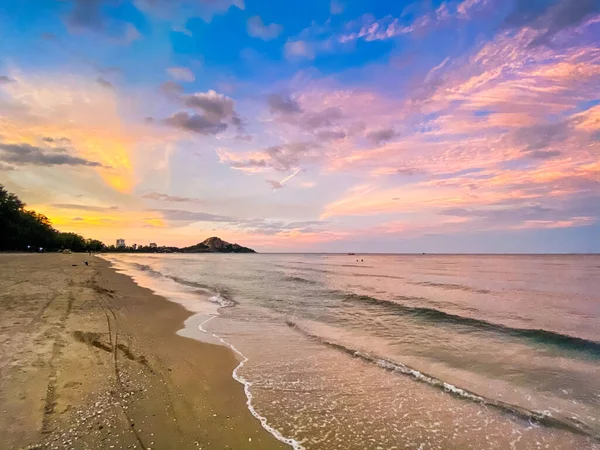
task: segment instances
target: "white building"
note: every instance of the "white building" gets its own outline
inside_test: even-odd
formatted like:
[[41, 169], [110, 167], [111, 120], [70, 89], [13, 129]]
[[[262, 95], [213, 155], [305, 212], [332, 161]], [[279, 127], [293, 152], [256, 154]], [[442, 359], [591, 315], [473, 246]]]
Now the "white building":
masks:
[[124, 239], [117, 239], [116, 242], [116, 247], [119, 248], [124, 248], [126, 246], [125, 241]]

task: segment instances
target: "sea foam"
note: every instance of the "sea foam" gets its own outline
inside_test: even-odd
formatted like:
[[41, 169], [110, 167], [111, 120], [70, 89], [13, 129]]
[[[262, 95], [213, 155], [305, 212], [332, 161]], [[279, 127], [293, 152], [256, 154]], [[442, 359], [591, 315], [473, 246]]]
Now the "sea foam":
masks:
[[[218, 340], [224, 345], [228, 347], [241, 358], [240, 362], [232, 372], [232, 377], [237, 381], [244, 386], [244, 390], [247, 400], [246, 404], [248, 409], [253, 416], [260, 421], [262, 427], [276, 438], [277, 440], [290, 446], [295, 450], [306, 450], [299, 441], [284, 436], [276, 429], [269, 424], [266, 417], [263, 416], [258, 413], [253, 404], [253, 395], [250, 390], [251, 385], [252, 383], [239, 374], [239, 372], [249, 360], [244, 354], [233, 345], [214, 333], [210, 333], [214, 338]], [[204, 327], [204, 325], [217, 316], [211, 316], [200, 324], [198, 327], [201, 332], [205, 333], [209, 333]]]

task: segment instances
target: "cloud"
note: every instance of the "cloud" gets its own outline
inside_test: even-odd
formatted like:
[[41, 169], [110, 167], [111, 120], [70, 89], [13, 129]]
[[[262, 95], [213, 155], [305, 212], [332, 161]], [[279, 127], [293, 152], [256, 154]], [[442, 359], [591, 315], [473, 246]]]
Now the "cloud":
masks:
[[333, 15], [338, 15], [343, 13], [344, 11], [344, 6], [340, 1], [336, 0], [331, 0], [330, 5], [330, 13]]
[[239, 130], [243, 130], [243, 124], [241, 119], [235, 109], [235, 101], [227, 96], [218, 93], [213, 90], [205, 91], [179, 97], [185, 106], [203, 111], [203, 114], [190, 114], [184, 111], [179, 112], [166, 119], [165, 123], [172, 126], [206, 135], [219, 133], [227, 129], [229, 124], [236, 126]]
[[536, 159], [547, 159], [556, 157], [562, 155], [562, 152], [558, 151], [549, 151], [535, 150], [537, 151], [532, 151], [526, 154], [529, 156]]
[[8, 172], [13, 171], [16, 169], [12, 166], [1, 163], [0, 164], [0, 171], [4, 172]]
[[320, 148], [320, 143], [309, 141], [301, 141], [271, 146], [258, 151], [239, 154], [232, 153], [222, 149], [217, 151], [220, 161], [227, 164], [234, 169], [239, 169], [249, 171], [257, 171], [261, 169], [271, 168], [283, 172], [293, 169], [297, 169], [300, 163], [314, 161], [319, 159], [323, 156], [315, 151]]
[[112, 88], [114, 87], [112, 83], [108, 81], [104, 78], [100, 76], [98, 78], [97, 76], [96, 82], [100, 85], [106, 88]]
[[288, 96], [281, 94], [270, 94], [267, 98], [267, 102], [271, 113], [291, 114], [295, 114], [303, 112], [302, 108], [300, 106], [296, 100]]
[[261, 39], [266, 41], [275, 39], [282, 33], [283, 29], [281, 25], [273, 23], [266, 25], [263, 22], [260, 16], [255, 16], [248, 19], [247, 24], [247, 30], [249, 35], [253, 37]]
[[283, 188], [283, 184], [280, 182], [273, 180], [266, 180], [267, 183], [275, 190], [277, 190]]
[[115, 66], [109, 66], [107, 67], [98, 67], [97, 69], [99, 73], [107, 75], [113, 74], [121, 74], [123, 70], [119, 67]]
[[8, 84], [16, 82], [16, 80], [4, 75], [0, 75], [0, 85], [4, 84]]
[[121, 39], [121, 43], [125, 45], [128, 45], [137, 40], [141, 38], [141, 35], [139, 31], [133, 24], [129, 23], [128, 23], [125, 28], [125, 32]]
[[[121, 192], [129, 191], [134, 181], [133, 170], [130, 157], [134, 147], [147, 140], [169, 140], [168, 133], [162, 138], [154, 135], [154, 131], [131, 123], [124, 125], [123, 114], [131, 117], [142, 112], [142, 99], [136, 99], [133, 103], [124, 99], [122, 94], [113, 89], [105, 89], [86, 73], [79, 75], [72, 69], [65, 72], [54, 72], [47, 68], [40, 71], [19, 71], [18, 82], [13, 85], [0, 102], [1, 113], [0, 130], [4, 142], [18, 143], [22, 142], [39, 147], [50, 162], [74, 163], [79, 165], [96, 163], [98, 176], [111, 187]], [[47, 148], [37, 143], [44, 136], [61, 136], [72, 140], [72, 148], [63, 143], [53, 143], [57, 147], [70, 147], [57, 157], [58, 150]]]
[[[118, 15], [109, 15], [104, 11], [108, 8], [112, 10], [117, 10], [120, 3], [110, 0], [71, 0], [72, 7], [66, 18], [66, 22], [72, 30], [87, 30], [106, 34], [112, 39], [114, 43], [128, 45], [142, 36], [133, 24], [120, 19], [114, 18]], [[50, 38], [55, 40], [56, 36], [46, 32], [43, 37], [46, 39]]]
[[327, 127], [335, 125], [337, 121], [343, 117], [343, 114], [340, 108], [332, 106], [317, 112], [306, 113], [301, 116], [298, 121], [299, 125], [306, 129], [312, 130], [318, 128]]
[[206, 213], [175, 209], [158, 209], [154, 211], [161, 213], [166, 220], [196, 222], [200, 221], [205, 222], [236, 222], [236, 219], [227, 216], [223, 216]]
[[193, 33], [188, 29], [184, 26], [175, 26], [171, 29], [175, 32], [184, 34], [190, 37], [193, 37]]
[[402, 35], [424, 32], [447, 23], [451, 20], [467, 20], [472, 18], [476, 13], [484, 10], [495, 3], [494, 0], [464, 0], [459, 3], [451, 2], [442, 2], [438, 8], [421, 15], [415, 14], [411, 22], [406, 23], [411, 7], [407, 7], [400, 17], [396, 17], [389, 15], [378, 19], [370, 14], [365, 14], [358, 19], [346, 24], [346, 31], [336, 37], [338, 43], [345, 44], [360, 40], [368, 42], [381, 41], [392, 39]]
[[44, 137], [43, 136], [42, 141], [51, 144], [61, 144], [63, 145], [72, 143], [70, 139], [65, 137], [56, 138], [48, 137]]
[[292, 60], [307, 59], [311, 60], [315, 58], [315, 52], [309, 43], [303, 40], [289, 40], [284, 47], [284, 53], [287, 59]]
[[267, 166], [267, 161], [263, 159], [244, 159], [246, 160], [233, 161], [229, 162], [230, 167], [238, 169], [255, 168], [263, 168]]
[[289, 238], [292, 237], [297, 237], [301, 234], [325, 232], [323, 228], [329, 222], [318, 220], [313, 220], [289, 222], [277, 220], [271, 220], [259, 218], [241, 218], [225, 215], [221, 215], [204, 212], [178, 209], [159, 209], [154, 211], [161, 214], [165, 220], [175, 222], [174, 226], [180, 226], [186, 224], [198, 222], [211, 222], [221, 224], [221, 231], [228, 230], [238, 230], [253, 236], [260, 235], [276, 235]]
[[398, 135], [393, 128], [384, 128], [382, 129], [374, 130], [367, 133], [366, 137], [373, 143], [378, 145], [382, 143], [387, 142], [391, 140]]
[[225, 131], [228, 127], [227, 123], [211, 120], [206, 115], [190, 114], [187, 112], [178, 112], [173, 115], [165, 119], [164, 122], [168, 125], [184, 130], [206, 135], [213, 135]]
[[457, 16], [462, 19], [470, 19], [474, 11], [480, 10], [488, 4], [493, 3], [489, 0], [464, 0], [458, 4], [456, 8]]
[[516, 144], [526, 146], [525, 150], [537, 150], [546, 148], [552, 144], [565, 141], [570, 135], [569, 123], [565, 122], [553, 124], [539, 124], [521, 128], [515, 131], [513, 135], [513, 138]]
[[575, 207], [560, 205], [547, 206], [543, 204], [524, 200], [516, 200], [518, 201], [499, 202], [475, 208], [449, 208], [439, 211], [440, 215], [465, 218], [469, 220], [471, 226], [483, 229], [500, 229], [504, 228], [511, 229], [534, 228], [558, 228], [588, 225], [595, 222], [597, 218], [582, 216], [577, 204]]
[[196, 199], [185, 197], [173, 196], [166, 194], [155, 192], [154, 192], [143, 195], [142, 198], [164, 202], [194, 202], [198, 200]]
[[69, 204], [65, 204], [59, 203], [61, 204], [51, 204], [50, 206], [54, 208], [60, 209], [79, 210], [83, 211], [102, 212], [112, 212], [121, 210], [118, 206], [97, 206], [91, 205]]
[[238, 117], [235, 108], [235, 101], [232, 99], [222, 94], [219, 94], [213, 90], [208, 90], [210, 91], [191, 94], [184, 97], [184, 104], [189, 107], [202, 110], [212, 121], [220, 121], [225, 119]]
[[176, 1], [172, 0], [136, 0], [136, 6], [157, 16], [168, 19], [182, 21], [192, 16], [198, 16], [209, 23], [215, 15], [227, 13], [231, 7], [236, 7], [241, 10], [245, 10], [245, 5], [244, 0], [180, 0]]
[[368, 42], [386, 40], [393, 38], [399, 35], [409, 33], [414, 31], [415, 27], [424, 25], [426, 21], [421, 18], [422, 25], [418, 20], [411, 26], [405, 26], [401, 25], [398, 19], [390, 16], [377, 20], [369, 14], [365, 14], [358, 20], [348, 24], [347, 28], [358, 28], [357, 31], [346, 33], [338, 36], [337, 41], [343, 44], [359, 40], [364, 40]]
[[66, 149], [58, 148], [52, 148], [46, 149], [30, 145], [25, 143], [15, 144], [0, 143], [0, 160], [6, 163], [17, 165], [54, 166], [79, 166], [104, 167], [101, 163], [70, 155]]
[[516, 0], [514, 8], [505, 20], [505, 24], [510, 27], [521, 27], [526, 26], [542, 32], [530, 44], [535, 45], [548, 44], [554, 37], [558, 33], [566, 29], [578, 26], [587, 18], [600, 11], [600, 2], [597, 0], [560, 0], [544, 1]]
[[410, 176], [426, 174], [427, 172], [422, 169], [411, 167], [407, 167], [405, 168], [400, 168], [396, 170], [396, 174], [401, 175], [405, 175]]
[[321, 130], [316, 133], [316, 135], [319, 140], [326, 141], [330, 141], [344, 139], [347, 135], [345, 131], [341, 130]]
[[85, 28], [98, 31], [104, 28], [105, 20], [101, 10], [101, 7], [104, 0], [72, 0], [73, 4], [71, 11], [67, 18], [67, 22], [72, 26], [78, 28]]
[[269, 158], [269, 164], [278, 171], [288, 171], [294, 167], [298, 166], [303, 158], [309, 156], [313, 150], [317, 147], [317, 144], [313, 142], [298, 142], [282, 145], [272, 146], [265, 149], [264, 152]]
[[169, 75], [176, 80], [186, 82], [191, 82], [195, 81], [195, 76], [189, 68], [185, 67], [171, 67], [166, 69]]
[[184, 93], [184, 88], [179, 84], [174, 81], [167, 81], [163, 83], [162, 83], [160, 87], [160, 91], [164, 94], [168, 96], [178, 97], [180, 95]]

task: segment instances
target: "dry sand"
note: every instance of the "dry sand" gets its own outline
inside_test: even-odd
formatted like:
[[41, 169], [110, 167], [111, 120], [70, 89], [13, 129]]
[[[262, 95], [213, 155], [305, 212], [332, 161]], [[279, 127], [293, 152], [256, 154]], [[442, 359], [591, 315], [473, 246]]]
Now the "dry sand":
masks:
[[[134, 284], [128, 277], [116, 273], [101, 259], [80, 254], [1, 254], [0, 259], [0, 449], [40, 448], [113, 449], [127, 448], [150, 449], [278, 449], [289, 448], [272, 437], [247, 410], [242, 386], [232, 379], [231, 372], [238, 362], [229, 349], [188, 339], [175, 334], [190, 314], [177, 304], [171, 303]], [[90, 261], [90, 267], [84, 265], [84, 260]]]

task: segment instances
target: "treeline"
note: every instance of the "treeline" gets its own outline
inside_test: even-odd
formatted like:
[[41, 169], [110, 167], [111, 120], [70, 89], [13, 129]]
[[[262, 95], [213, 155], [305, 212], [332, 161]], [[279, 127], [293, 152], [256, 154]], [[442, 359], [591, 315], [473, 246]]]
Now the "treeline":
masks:
[[181, 251], [178, 247], [172, 247], [160, 246], [162, 247], [146, 246], [140, 245], [135, 247], [131, 246], [121, 247], [117, 247], [114, 245], [110, 245], [103, 248], [103, 252], [128, 253], [172, 253]]
[[66, 233], [60, 232], [53, 228], [48, 218], [41, 214], [25, 209], [25, 204], [14, 194], [8, 192], [0, 183], [0, 251], [38, 251], [42, 249], [46, 251], [54, 251], [62, 249], [68, 249], [78, 252], [101, 251], [105, 249], [105, 245], [100, 240], [86, 239], [77, 233]]

